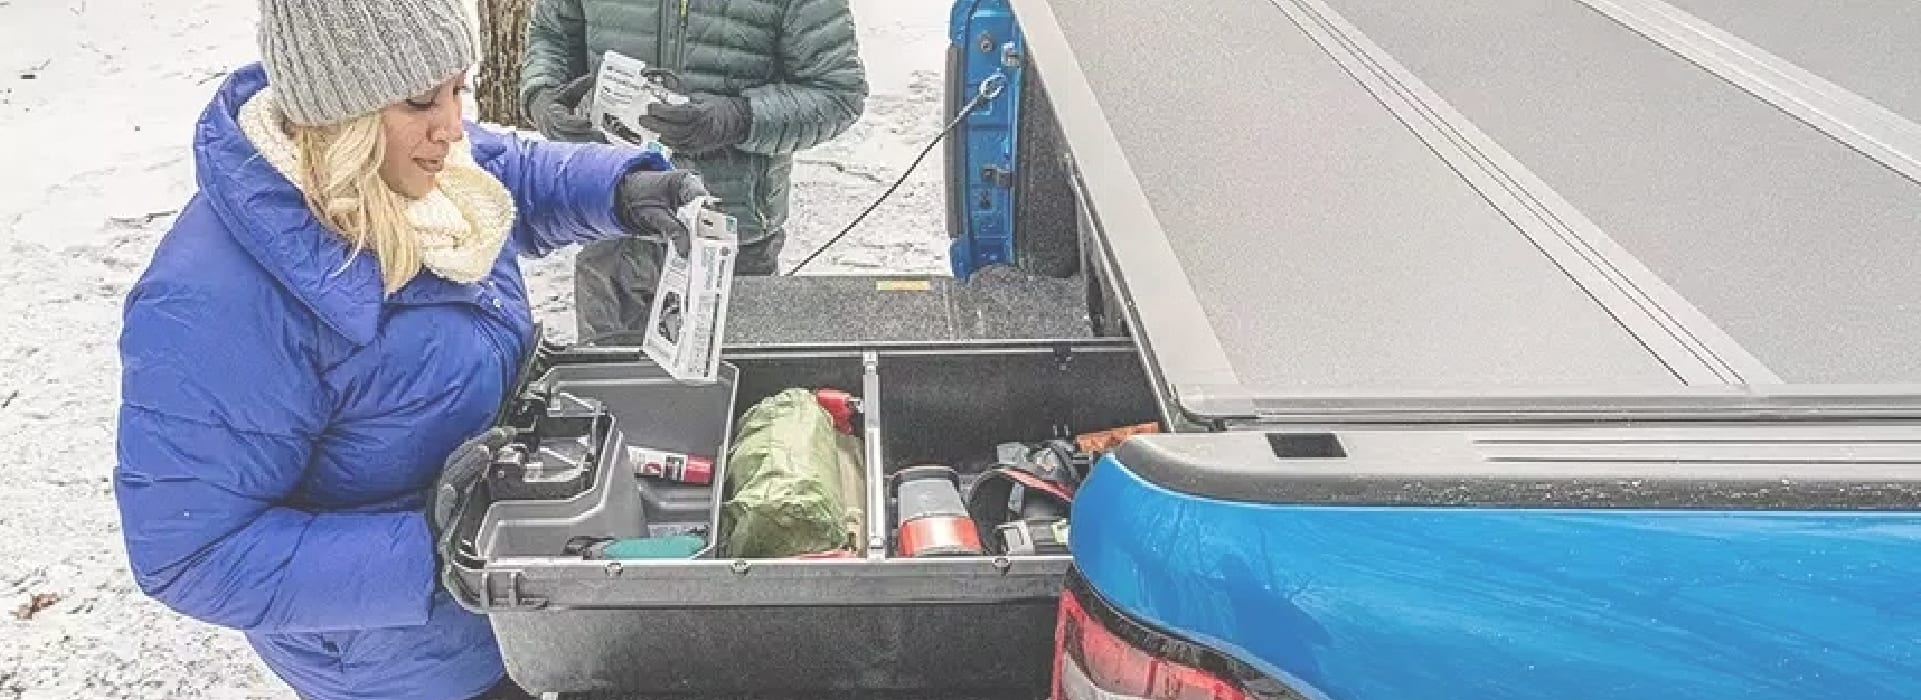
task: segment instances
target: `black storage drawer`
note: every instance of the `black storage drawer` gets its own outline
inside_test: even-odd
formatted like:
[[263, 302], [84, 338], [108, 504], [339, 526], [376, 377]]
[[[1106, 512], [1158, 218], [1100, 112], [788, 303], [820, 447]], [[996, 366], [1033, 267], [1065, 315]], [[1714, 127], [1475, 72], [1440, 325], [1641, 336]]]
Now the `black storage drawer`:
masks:
[[[535, 692], [706, 695], [769, 693], [804, 695], [884, 691], [1034, 698], [1047, 694], [1055, 604], [1069, 557], [892, 558], [885, 476], [903, 465], [941, 463], [971, 474], [985, 467], [996, 443], [1046, 439], [1061, 431], [1085, 431], [1162, 419], [1134, 347], [1124, 340], [1047, 341], [738, 349], [728, 354], [732, 395], [688, 401], [688, 387], [675, 386], [679, 404], [649, 402], [645, 383], [622, 381], [659, 370], [619, 349], [594, 348], [566, 358], [574, 390], [604, 401], [622, 435], [659, 433], [637, 425], [671, 409], [728, 404], [734, 418], [767, 396], [790, 387], [837, 388], [865, 398], [857, 432], [865, 436], [869, 533], [875, 533], [863, 558], [734, 560], [721, 551], [678, 560], [588, 560], [539, 551], [488, 550], [486, 542], [530, 541], [504, 533], [516, 523], [495, 516], [512, 509], [500, 506], [464, 524], [481, 545], [483, 564], [464, 577], [491, 616], [510, 675]], [[634, 477], [608, 467], [580, 502], [580, 526], [606, 530], [632, 502], [598, 492], [633, 488]], [[698, 445], [727, 434], [728, 426], [693, 427]], [[596, 384], [578, 378], [594, 377], [618, 396], [594, 397]]]

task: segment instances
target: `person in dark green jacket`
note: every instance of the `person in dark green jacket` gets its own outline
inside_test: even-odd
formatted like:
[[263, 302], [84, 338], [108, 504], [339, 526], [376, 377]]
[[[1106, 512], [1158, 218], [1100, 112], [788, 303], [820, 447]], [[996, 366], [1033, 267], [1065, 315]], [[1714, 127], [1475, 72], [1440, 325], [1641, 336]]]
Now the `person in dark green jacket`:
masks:
[[[522, 104], [533, 125], [550, 139], [580, 141], [601, 139], [589, 123], [582, 97], [589, 94], [604, 51], [611, 50], [675, 72], [691, 102], [679, 106], [657, 105], [646, 123], [674, 153], [675, 167], [697, 171], [724, 211], [737, 218], [742, 245], [735, 269], [739, 275], [776, 275], [788, 212], [792, 153], [822, 144], [847, 130], [863, 112], [868, 87], [848, 0], [537, 0], [530, 22], [520, 88]], [[645, 324], [664, 246], [658, 242], [632, 239], [583, 247], [577, 258], [575, 288], [579, 339], [586, 344], [615, 333], [637, 333]]]

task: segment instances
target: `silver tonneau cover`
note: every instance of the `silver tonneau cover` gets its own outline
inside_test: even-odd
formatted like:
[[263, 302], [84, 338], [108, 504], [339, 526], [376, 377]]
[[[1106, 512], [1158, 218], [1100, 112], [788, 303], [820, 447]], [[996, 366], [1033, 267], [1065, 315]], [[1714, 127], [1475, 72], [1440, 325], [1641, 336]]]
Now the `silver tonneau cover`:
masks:
[[1292, 396], [1514, 393], [1781, 391], [1802, 385], [1921, 385], [1921, 276], [1915, 262], [1921, 217], [1921, 5], [1907, 0], [1830, 3], [1761, 0], [1014, 0], [1036, 78], [1046, 86], [1141, 341], [1161, 378], [1186, 411], [1204, 415], [1255, 414]]

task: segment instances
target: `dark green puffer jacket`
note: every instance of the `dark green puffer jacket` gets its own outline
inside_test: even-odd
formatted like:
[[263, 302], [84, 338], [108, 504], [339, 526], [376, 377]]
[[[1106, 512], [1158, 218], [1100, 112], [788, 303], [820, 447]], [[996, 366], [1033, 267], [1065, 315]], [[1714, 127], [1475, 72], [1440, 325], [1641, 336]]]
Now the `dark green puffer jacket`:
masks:
[[610, 50], [674, 70], [682, 79], [681, 91], [747, 97], [754, 117], [748, 137], [738, 147], [698, 157], [676, 156], [675, 166], [701, 173], [710, 192], [721, 199], [723, 208], [737, 218], [744, 243], [780, 229], [787, 217], [793, 152], [816, 146], [844, 132], [862, 113], [868, 89], [848, 0], [537, 0], [530, 22], [520, 92], [523, 108], [540, 88], [562, 85], [578, 76], [598, 71], [604, 51]]

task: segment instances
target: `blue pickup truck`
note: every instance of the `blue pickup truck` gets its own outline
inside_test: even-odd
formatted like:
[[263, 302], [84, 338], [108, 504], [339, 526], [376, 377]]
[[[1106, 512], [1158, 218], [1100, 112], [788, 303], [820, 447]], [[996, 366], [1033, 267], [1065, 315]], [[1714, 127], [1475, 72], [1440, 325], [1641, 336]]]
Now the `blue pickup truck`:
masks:
[[[1660, 698], [1782, 700], [1921, 698], [1921, 274], [1914, 274], [1921, 209], [1921, 8], [1906, 2], [1815, 3], [1765, 0], [961, 0], [953, 4], [946, 156], [952, 275], [739, 279], [718, 383], [669, 382], [630, 346], [542, 348], [504, 418], [525, 426], [531, 460], [500, 471], [460, 525], [471, 547], [451, 590], [492, 617], [509, 670], [525, 687], [572, 697], [685, 696], [1429, 700]], [[727, 488], [644, 479], [620, 461], [623, 444], [724, 455], [735, 417], [761, 399], [793, 386], [834, 389], [860, 397], [862, 540], [838, 557], [743, 559], [712, 548], [686, 559], [584, 557], [563, 547], [580, 536], [627, 538], [717, 528]], [[960, 556], [911, 556], [894, 529], [909, 515], [892, 488], [903, 469], [946, 465], [971, 496], [1006, 459], [1004, 448], [1143, 423], [1156, 428], [1105, 448], [1071, 480], [1064, 551], [983, 546]]]
[[[1715, 1], [1210, 0], [1179, 4], [1085, 0], [964, 1], [979, 25], [1019, 27], [1009, 50], [1026, 57], [1017, 78], [1044, 85], [1055, 123], [1009, 121], [981, 139], [1065, 143], [1104, 255], [1122, 280], [1122, 304], [1179, 412], [1210, 429], [1135, 439], [1107, 458], [1077, 494], [1068, 594], [1061, 607], [1055, 698], [1335, 698], [1345, 700], [1540, 698], [1921, 698], [1921, 428], [1920, 277], [1910, 272], [1921, 214], [1921, 86], [1903, 66], [1921, 65], [1921, 8], [1911, 4]], [[1008, 224], [979, 207], [956, 228], [989, 241]], [[968, 79], [1015, 72], [977, 59]]]

